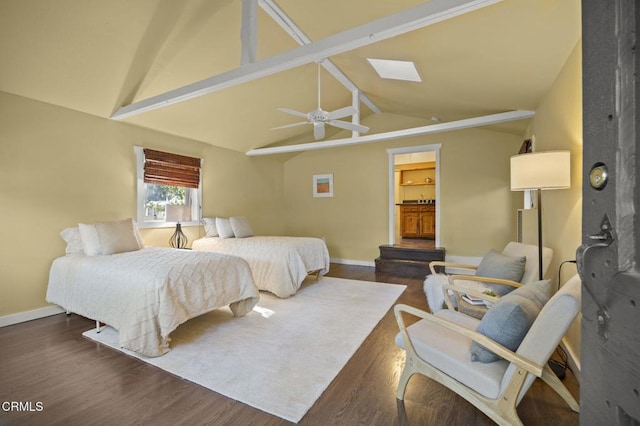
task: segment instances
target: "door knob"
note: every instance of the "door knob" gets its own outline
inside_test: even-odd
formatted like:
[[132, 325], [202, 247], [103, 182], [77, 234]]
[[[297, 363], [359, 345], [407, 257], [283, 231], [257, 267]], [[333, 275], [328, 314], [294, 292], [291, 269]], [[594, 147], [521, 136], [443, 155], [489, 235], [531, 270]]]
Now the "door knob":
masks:
[[590, 172], [589, 176], [589, 180], [591, 187], [597, 190], [602, 190], [606, 185], [608, 181], [608, 169], [604, 163], [599, 162], [594, 164]]

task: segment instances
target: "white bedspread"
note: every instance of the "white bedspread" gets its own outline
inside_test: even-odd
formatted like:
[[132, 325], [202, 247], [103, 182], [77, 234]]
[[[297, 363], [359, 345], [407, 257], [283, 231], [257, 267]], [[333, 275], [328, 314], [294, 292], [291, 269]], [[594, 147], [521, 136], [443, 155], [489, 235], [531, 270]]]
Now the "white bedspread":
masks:
[[330, 259], [326, 244], [322, 239], [305, 237], [271, 236], [254, 236], [245, 238], [232, 238], [206, 237], [194, 241], [192, 246], [194, 250], [226, 253], [242, 257], [249, 263], [257, 286], [261, 290], [269, 291], [279, 297], [286, 298], [296, 293], [308, 273], [318, 271], [322, 275], [326, 274], [330, 267]]
[[145, 248], [141, 250], [105, 256], [66, 256], [55, 259], [51, 267], [46, 299], [50, 303], [56, 304], [67, 310], [110, 325], [119, 331], [119, 339], [121, 347], [149, 356], [159, 356], [169, 351], [169, 334], [181, 324], [189, 319], [218, 308], [228, 305], [235, 316], [242, 316], [251, 311], [260, 298], [247, 262], [238, 257], [221, 254], [196, 252], [164, 248]]

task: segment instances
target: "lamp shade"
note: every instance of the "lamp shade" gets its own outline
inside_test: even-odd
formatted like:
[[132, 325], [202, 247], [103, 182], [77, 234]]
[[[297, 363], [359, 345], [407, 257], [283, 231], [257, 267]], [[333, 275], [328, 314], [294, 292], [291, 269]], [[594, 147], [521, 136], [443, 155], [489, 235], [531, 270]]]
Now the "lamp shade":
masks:
[[191, 221], [191, 206], [187, 205], [166, 205], [166, 215], [165, 222], [187, 222]]
[[539, 152], [529, 153], [512, 156], [510, 161], [511, 179], [511, 190], [518, 191], [537, 189], [547, 190], [558, 189], [565, 189], [570, 187], [570, 151], [547, 151], [545, 152]]

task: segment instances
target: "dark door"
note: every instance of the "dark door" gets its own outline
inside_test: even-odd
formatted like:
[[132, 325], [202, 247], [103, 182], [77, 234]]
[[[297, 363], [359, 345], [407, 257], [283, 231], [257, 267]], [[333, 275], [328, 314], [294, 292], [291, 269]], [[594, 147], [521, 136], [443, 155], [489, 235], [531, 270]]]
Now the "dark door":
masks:
[[638, 273], [640, 236], [639, 210], [640, 190], [638, 167], [640, 148], [640, 101], [639, 61], [636, 49], [640, 4], [633, 0], [583, 0], [583, 137], [584, 145], [583, 168], [583, 244], [578, 251], [579, 270], [583, 281], [583, 314], [581, 332], [581, 425], [640, 425], [640, 277]]

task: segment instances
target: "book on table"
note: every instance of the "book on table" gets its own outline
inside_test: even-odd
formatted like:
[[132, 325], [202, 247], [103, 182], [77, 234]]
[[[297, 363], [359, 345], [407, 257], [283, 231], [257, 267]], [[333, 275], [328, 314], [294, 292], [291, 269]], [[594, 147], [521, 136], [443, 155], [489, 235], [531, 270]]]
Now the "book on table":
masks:
[[483, 299], [473, 296], [466, 294], [462, 294], [462, 299], [466, 301], [468, 303], [474, 305], [483, 305], [486, 303]]

